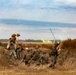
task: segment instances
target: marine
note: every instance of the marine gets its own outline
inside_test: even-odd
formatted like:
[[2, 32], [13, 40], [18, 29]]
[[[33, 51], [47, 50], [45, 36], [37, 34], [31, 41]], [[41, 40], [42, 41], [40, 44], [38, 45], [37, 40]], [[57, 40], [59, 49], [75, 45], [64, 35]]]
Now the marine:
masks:
[[54, 67], [57, 62], [57, 58], [59, 54], [58, 53], [57, 46], [60, 45], [56, 42], [55, 42], [52, 50], [49, 54], [52, 60], [52, 62], [49, 67], [54, 68]]
[[16, 59], [17, 57], [16, 53], [17, 55], [16, 50], [16, 49], [18, 42], [17, 37], [21, 36], [18, 34], [12, 34], [10, 38], [9, 39], [7, 46], [7, 49], [10, 50], [11, 50], [10, 53], [10, 58], [13, 54]]

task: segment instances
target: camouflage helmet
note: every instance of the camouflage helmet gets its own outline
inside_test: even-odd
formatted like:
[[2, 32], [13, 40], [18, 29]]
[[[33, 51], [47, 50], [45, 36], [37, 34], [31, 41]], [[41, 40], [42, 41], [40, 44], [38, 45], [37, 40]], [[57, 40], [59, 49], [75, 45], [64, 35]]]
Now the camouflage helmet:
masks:
[[43, 54], [46, 54], [46, 51], [43, 51]]
[[39, 47], [40, 46], [36, 46], [35, 49], [38, 49]]
[[15, 34], [10, 35], [13, 37], [14, 37], [17, 35]]
[[57, 41], [55, 41], [54, 46], [55, 47], [57, 47], [60, 43]]
[[20, 35], [21, 34], [17, 33], [16, 36], [19, 37]]

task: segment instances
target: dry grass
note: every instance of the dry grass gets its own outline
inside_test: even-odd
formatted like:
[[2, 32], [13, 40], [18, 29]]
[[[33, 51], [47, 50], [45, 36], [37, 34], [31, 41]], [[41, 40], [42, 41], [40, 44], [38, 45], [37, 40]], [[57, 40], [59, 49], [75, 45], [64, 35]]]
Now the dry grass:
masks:
[[64, 40], [60, 45], [61, 48], [64, 49], [73, 49], [71, 50], [76, 49], [76, 39], [70, 40], [72, 39], [66, 39], [68, 40]]
[[76, 75], [76, 71], [54, 71], [52, 70], [48, 72], [40, 72], [36, 73], [30, 72], [31, 73], [27, 72], [16, 72], [12, 70], [3, 70], [5, 71], [0, 71], [0, 75]]
[[58, 62], [59, 64], [63, 66], [65, 70], [68, 69], [66, 70], [72, 69], [72, 70], [76, 69], [76, 40], [75, 39], [73, 40], [69, 39], [64, 41], [60, 44], [61, 49], [62, 49], [59, 55]]
[[[9, 50], [4, 49], [6, 48], [6, 44], [4, 43], [0, 43], [1, 44], [0, 47], [1, 45], [0, 50], [0, 75], [44, 75], [42, 74], [47, 75], [76, 75], [76, 40], [73, 40], [69, 39], [64, 41], [60, 44], [61, 49], [62, 49], [59, 55], [57, 64], [56, 65], [55, 69], [52, 69], [48, 68], [48, 64], [47, 66], [43, 65], [45, 66], [36, 67], [38, 66], [31, 66], [29, 67], [24, 65], [24, 63], [20, 63], [20, 61], [15, 61], [17, 62], [15, 63], [19, 65], [16, 65], [14, 63], [10, 61], [9, 56]], [[22, 45], [25, 47], [35, 48], [33, 47], [39, 46], [41, 50], [48, 50], [52, 48], [53, 44], [46, 44], [40, 43], [42, 44], [36, 43], [37, 44], [33, 43], [29, 44], [31, 43], [26, 44]]]

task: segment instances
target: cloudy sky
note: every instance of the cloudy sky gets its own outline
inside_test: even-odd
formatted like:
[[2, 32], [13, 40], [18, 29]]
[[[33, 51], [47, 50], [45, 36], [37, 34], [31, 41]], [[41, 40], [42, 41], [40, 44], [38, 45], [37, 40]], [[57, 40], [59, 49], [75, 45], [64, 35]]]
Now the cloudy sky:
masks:
[[[54, 39], [49, 29], [51, 28], [54, 33], [55, 37], [58, 39], [62, 39], [63, 40], [63, 39], [67, 39], [67, 38], [76, 38], [76, 33], [75, 32], [76, 32], [76, 0], [0, 0], [0, 37], [2, 39], [2, 38], [5, 38], [6, 39], [9, 38], [12, 33], [20, 33], [21, 34], [20, 39]], [[21, 22], [21, 24], [18, 25], [16, 22], [13, 24], [11, 23], [9, 24], [3, 20], [5, 19], [7, 22], [8, 20], [15, 19], [18, 20], [19, 23]], [[29, 21], [30, 23], [32, 22], [30, 22], [31, 20], [33, 23], [29, 25], [25, 23], [24, 25], [21, 20], [25, 20], [25, 21], [27, 20], [27, 21]], [[50, 26], [44, 24], [45, 22], [50, 22], [51, 25]], [[51, 24], [52, 21], [54, 23], [55, 22], [54, 27], [53, 24]], [[34, 24], [34, 21], [39, 21]], [[40, 24], [40, 22], [44, 22], [44, 23], [42, 23]], [[60, 23], [64, 23], [60, 25]], [[44, 24], [44, 25], [41, 25], [41, 24]], [[32, 24], [34, 24], [33, 26]], [[69, 23], [70, 25], [68, 25]], [[1, 22], [1, 21], [3, 21]], [[39, 24], [38, 23], [39, 22]], [[63, 25], [64, 24], [64, 26]], [[13, 20], [14, 21], [14, 20]], [[4, 23], [5, 22], [5, 23]], [[37, 23], [37, 24], [36, 23]], [[57, 23], [57, 24], [56, 24]], [[59, 24], [58, 23], [59, 23]]]

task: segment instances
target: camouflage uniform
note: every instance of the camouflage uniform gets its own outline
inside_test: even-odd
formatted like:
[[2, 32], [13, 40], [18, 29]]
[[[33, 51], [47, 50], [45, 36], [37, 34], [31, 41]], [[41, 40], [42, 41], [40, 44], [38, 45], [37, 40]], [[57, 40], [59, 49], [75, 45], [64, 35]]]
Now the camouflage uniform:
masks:
[[15, 51], [17, 56], [17, 59], [21, 59], [22, 57], [22, 53], [23, 49], [22, 44], [18, 44]]
[[16, 41], [16, 34], [13, 34], [11, 37], [11, 39], [10, 37], [7, 45], [7, 49], [10, 49], [11, 44], [13, 44], [13, 45], [16, 50], [16, 43], [15, 45]]
[[32, 56], [32, 53], [30, 51], [29, 49], [28, 52], [27, 50], [23, 58], [22, 62], [25, 62], [25, 65], [30, 65]]
[[39, 47], [36, 47], [33, 54], [32, 60], [34, 60], [35, 61], [37, 66], [41, 65], [40, 64], [40, 53], [41, 53], [39, 49]]
[[8, 39], [10, 40], [10, 44], [9, 49], [11, 50], [10, 54], [10, 58], [13, 54], [16, 59], [17, 57], [15, 50], [14, 41], [14, 39], [13, 38]]
[[[17, 58], [16, 51], [15, 52], [16, 48], [16, 47], [18, 43], [17, 36], [16, 38], [17, 35], [16, 34], [12, 34], [11, 37], [10, 39], [9, 37], [9, 41], [7, 45], [7, 49], [10, 49], [11, 50], [10, 55], [10, 56], [14, 55], [15, 58]], [[19, 35], [18, 34], [18, 36], [19, 36]]]
[[55, 68], [54, 67], [57, 61], [58, 53], [57, 47], [58, 45], [56, 42], [51, 53], [50, 54], [50, 55], [52, 59], [52, 63], [49, 67]]
[[43, 52], [40, 57], [41, 57], [40, 62], [41, 60], [41, 64], [48, 64], [49, 62], [49, 57], [46, 52]]

